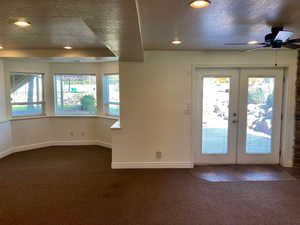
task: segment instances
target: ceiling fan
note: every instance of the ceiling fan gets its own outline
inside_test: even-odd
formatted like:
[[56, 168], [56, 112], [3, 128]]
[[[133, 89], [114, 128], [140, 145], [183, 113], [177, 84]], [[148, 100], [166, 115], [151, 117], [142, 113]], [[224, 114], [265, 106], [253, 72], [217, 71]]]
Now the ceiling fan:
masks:
[[244, 43], [225, 43], [225, 45], [233, 45], [231, 46], [245, 45], [252, 46], [250, 45], [257, 46], [261, 46], [250, 50], [254, 50], [264, 48], [271, 48], [278, 49], [283, 47], [293, 49], [300, 49], [300, 38], [298, 39], [290, 39], [290, 38], [294, 33], [289, 31], [285, 31], [283, 27], [272, 27], [271, 32], [265, 36], [265, 42], [261, 43], [260, 43], [256, 41], [251, 41]]

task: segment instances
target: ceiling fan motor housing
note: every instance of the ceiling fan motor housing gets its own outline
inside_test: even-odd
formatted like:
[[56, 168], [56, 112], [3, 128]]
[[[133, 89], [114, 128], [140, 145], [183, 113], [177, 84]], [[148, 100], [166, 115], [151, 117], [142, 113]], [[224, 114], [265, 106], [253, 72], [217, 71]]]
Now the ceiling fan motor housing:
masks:
[[272, 40], [271, 46], [272, 44], [272, 48], [281, 48], [283, 44], [284, 43], [280, 40], [274, 40], [273, 42]]
[[254, 50], [266, 48], [273, 48], [278, 49], [283, 47], [293, 49], [300, 49], [300, 38], [293, 39], [289, 39], [295, 34], [293, 32], [286, 30], [285, 31], [283, 27], [272, 27], [271, 33], [265, 35], [265, 42], [261, 43], [259, 43], [256, 41], [244, 43], [225, 43], [225, 45], [231, 45], [235, 46], [240, 45], [255, 45], [259, 46], [254, 49], [250, 49], [250, 50]]
[[281, 40], [275, 40], [276, 37], [280, 31], [283, 31], [283, 27], [273, 27], [271, 31], [273, 32], [268, 34], [265, 37], [265, 42], [266, 42], [268, 47], [277, 48], [281, 48], [283, 43]]

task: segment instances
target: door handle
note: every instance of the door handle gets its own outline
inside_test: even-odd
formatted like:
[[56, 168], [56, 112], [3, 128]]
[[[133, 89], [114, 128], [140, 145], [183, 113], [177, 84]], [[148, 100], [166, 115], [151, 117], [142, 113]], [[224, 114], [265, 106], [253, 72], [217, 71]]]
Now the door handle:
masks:
[[233, 124], [240, 122], [237, 120], [233, 120], [232, 123], [235, 123]]

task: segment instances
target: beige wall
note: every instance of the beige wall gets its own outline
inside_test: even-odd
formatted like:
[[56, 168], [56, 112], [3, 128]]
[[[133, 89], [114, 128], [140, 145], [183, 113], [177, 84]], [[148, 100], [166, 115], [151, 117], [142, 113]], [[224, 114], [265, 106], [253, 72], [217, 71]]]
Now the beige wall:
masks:
[[7, 120], [6, 102], [5, 93], [5, 79], [4, 66], [3, 61], [0, 60], [0, 121], [4, 121]]
[[5, 121], [7, 122], [0, 122], [0, 158], [1, 158], [9, 154], [10, 154], [11, 149], [12, 145], [12, 139], [11, 134], [12, 136], [11, 130], [11, 126], [9, 121]]
[[111, 146], [111, 127], [115, 120], [111, 119], [96, 117], [90, 117], [86, 118], [82, 117], [48, 117], [42, 118], [18, 120], [12, 120], [11, 123], [12, 143], [12, 147], [20, 150], [40, 147], [51, 145], [86, 145], [84, 144], [99, 145], [109, 147]]
[[11, 141], [12, 143], [11, 134], [11, 127], [7, 117], [6, 97], [5, 90], [5, 80], [4, 65], [3, 61], [0, 60], [0, 158], [8, 154], [9, 151], [11, 147]]
[[[173, 163], [173, 165], [186, 165], [193, 162], [191, 145], [192, 129], [192, 121], [191, 116], [184, 113], [187, 106], [192, 103], [192, 77], [193, 65], [208, 66], [253, 66], [257, 67], [274, 66], [275, 62], [275, 55], [274, 51], [261, 51], [249, 52], [227, 51], [149, 51], [145, 53], [145, 61], [140, 63], [130, 62], [120, 62], [121, 86], [121, 130], [113, 132], [113, 167], [142, 167], [148, 164], [150, 167], [156, 163]], [[277, 59], [279, 66], [288, 66], [287, 76], [288, 80], [286, 89], [287, 93], [285, 110], [286, 114], [284, 121], [286, 128], [283, 129], [284, 140], [283, 145], [283, 159], [286, 165], [291, 163], [293, 152], [292, 148], [293, 144], [293, 133], [294, 127], [293, 123], [294, 113], [294, 94], [295, 90], [294, 86], [296, 75], [297, 55], [297, 51], [279, 51]], [[161, 151], [163, 156], [161, 160], [155, 160], [155, 153], [156, 151]]]
[[[145, 53], [145, 62], [120, 62], [121, 96], [121, 121], [122, 129], [113, 132], [113, 162], [117, 166], [123, 163], [123, 167], [142, 167], [143, 163], [158, 163], [169, 163], [170, 167], [176, 167], [181, 163], [183, 167], [193, 163], [191, 145], [192, 116], [185, 114], [186, 106], [192, 103], [192, 92], [191, 88], [193, 65], [208, 66], [253, 66], [258, 67], [273, 66], [275, 62], [275, 55], [273, 51], [259, 51], [246, 53], [231, 51], [196, 51], [192, 52], [178, 51], [150, 51]], [[111, 132], [109, 128], [114, 121], [98, 117], [92, 118], [70, 118], [52, 117], [33, 120], [21, 120], [0, 124], [0, 132], [5, 135], [0, 137], [0, 145], [8, 146], [10, 142], [10, 128], [12, 132], [12, 147], [36, 144], [32, 141], [41, 143], [46, 142], [50, 139], [56, 141], [91, 141], [95, 139], [105, 143], [111, 143]], [[293, 155], [294, 105], [297, 56], [297, 51], [280, 51], [277, 59], [279, 66], [288, 66], [287, 76], [285, 104], [284, 108], [285, 114], [283, 130], [283, 165], [290, 165]], [[96, 64], [68, 63], [37, 64], [24, 62], [11, 62], [5, 62], [5, 77], [9, 71], [33, 72], [42, 72], [49, 73], [48, 82], [52, 82], [51, 73], [95, 73], [100, 76], [104, 73], [116, 73], [118, 69], [117, 63], [105, 63], [100, 66]], [[48, 84], [46, 96], [48, 102], [46, 110], [49, 116], [53, 115], [52, 86]], [[156, 160], [155, 155], [156, 151], [160, 151], [164, 154], [161, 160]]]
[[41, 118], [39, 119], [35, 119], [17, 120], [11, 121], [12, 141], [12, 147], [28, 146], [46, 142], [52, 140], [51, 131], [52, 133], [52, 128], [48, 118]]

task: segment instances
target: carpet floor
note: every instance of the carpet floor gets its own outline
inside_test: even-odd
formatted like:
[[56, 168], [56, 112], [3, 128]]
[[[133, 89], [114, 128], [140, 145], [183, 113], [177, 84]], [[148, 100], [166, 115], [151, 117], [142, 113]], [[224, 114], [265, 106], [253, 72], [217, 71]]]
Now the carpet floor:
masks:
[[54, 147], [19, 153], [10, 156], [0, 160], [0, 225], [7, 225], [300, 225], [300, 180], [293, 180], [262, 182], [208, 182], [194, 175], [196, 169], [152, 170], [110, 170], [111, 155], [110, 150], [93, 146], [87, 147]]

